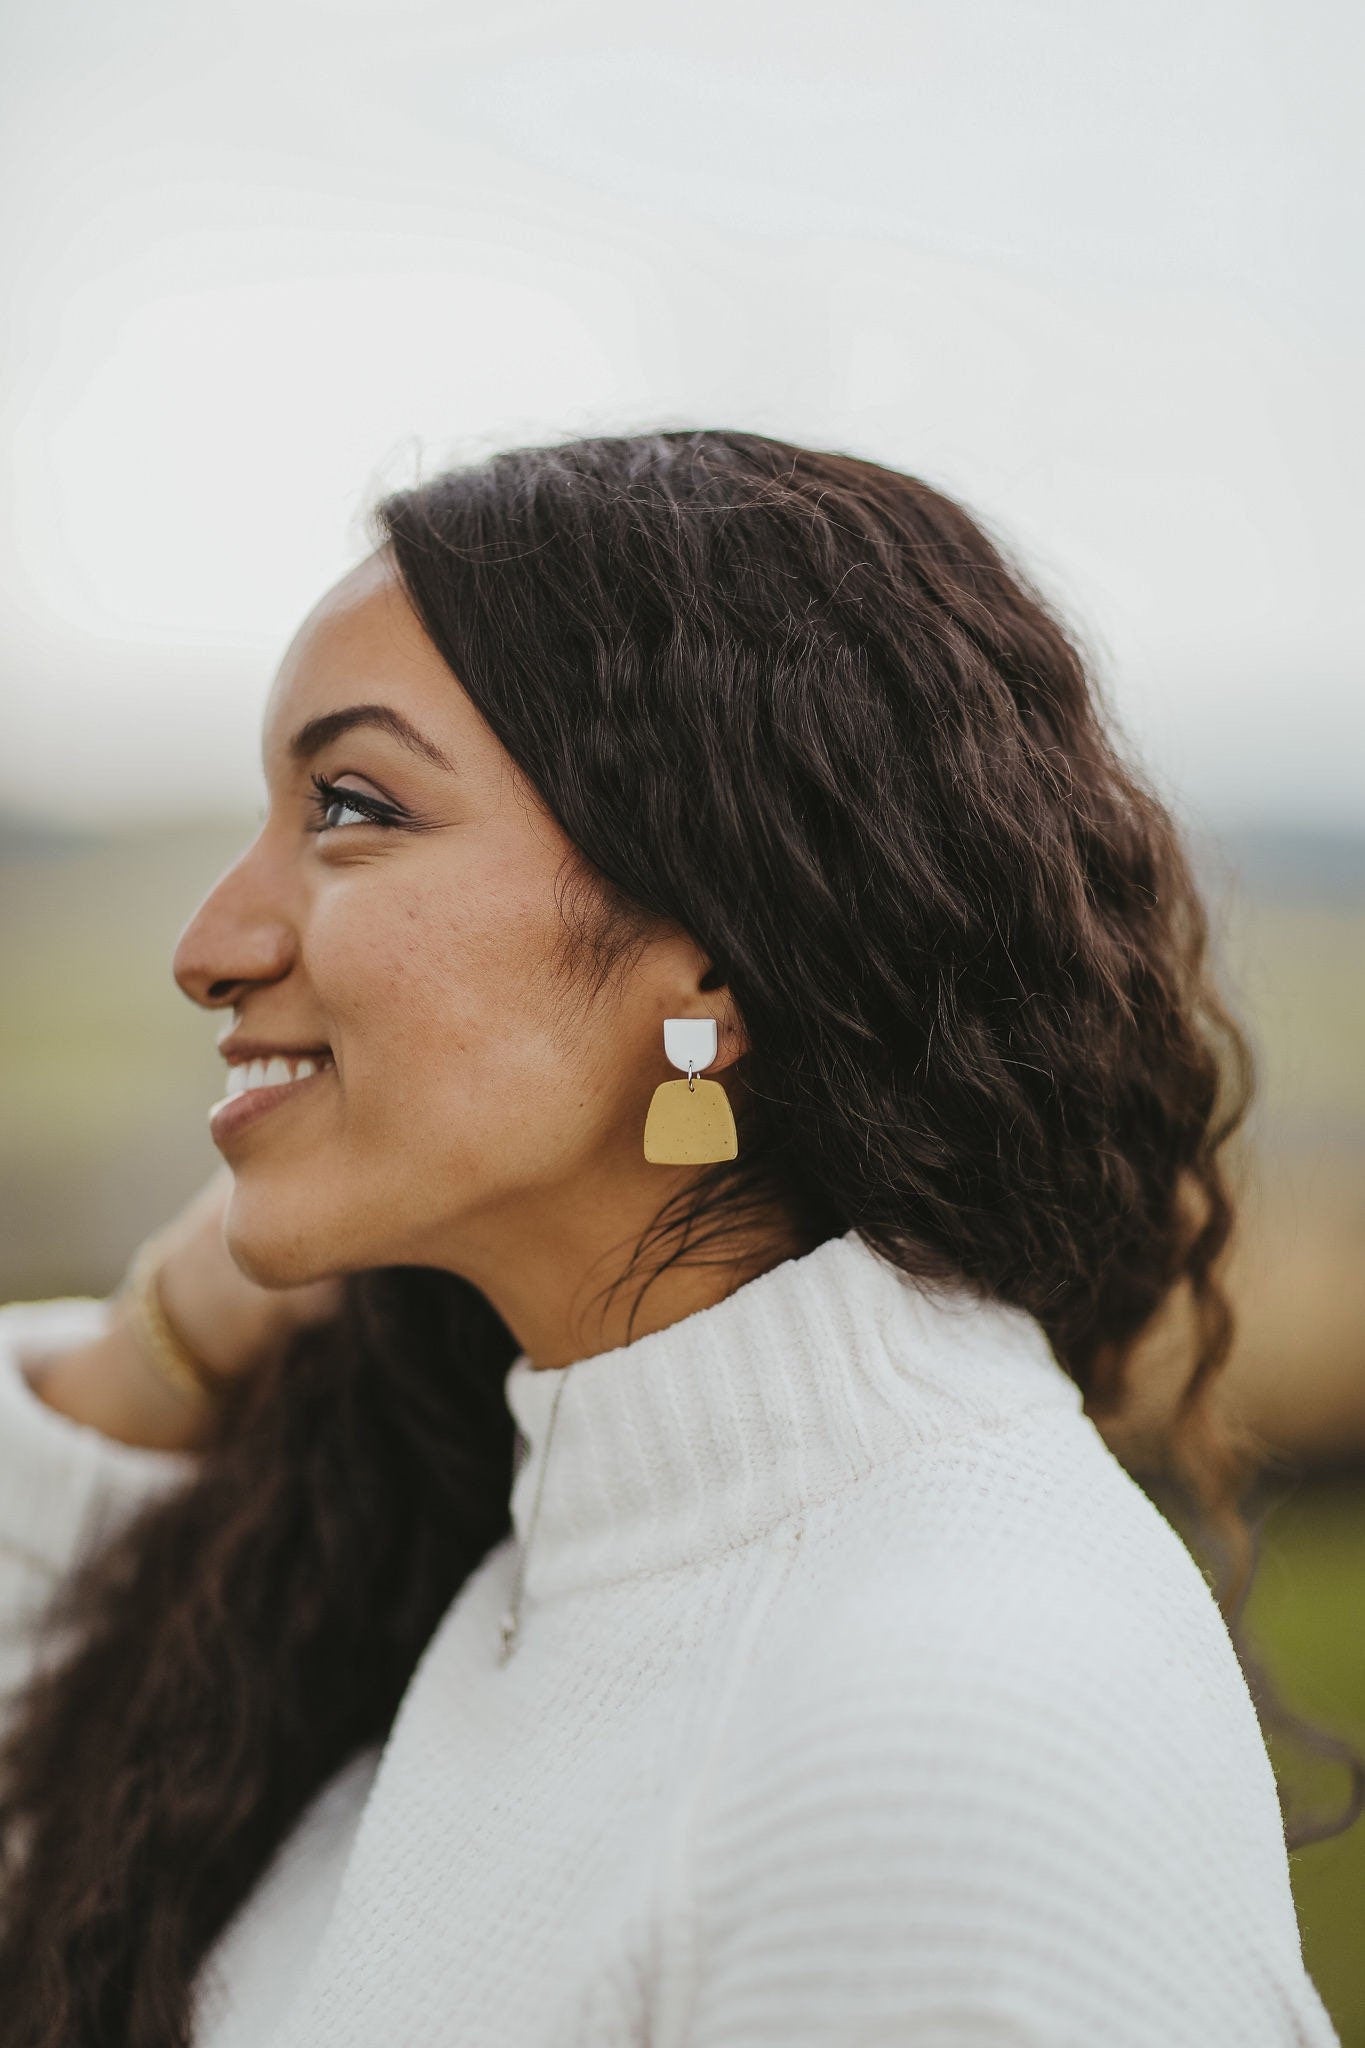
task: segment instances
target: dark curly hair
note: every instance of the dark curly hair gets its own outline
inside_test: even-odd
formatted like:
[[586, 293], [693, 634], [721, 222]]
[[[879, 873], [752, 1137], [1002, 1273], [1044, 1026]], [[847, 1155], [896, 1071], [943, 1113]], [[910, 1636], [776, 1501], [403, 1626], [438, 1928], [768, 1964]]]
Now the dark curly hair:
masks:
[[[1120, 1425], [1140, 1373], [1139, 1342], [1183, 1301], [1186, 1379], [1149, 1478], [1186, 1499], [1225, 1618], [1234, 1626], [1255, 1562], [1240, 1496], [1266, 1445], [1209, 1400], [1233, 1327], [1219, 1272], [1235, 1213], [1223, 1148], [1243, 1123], [1253, 1083], [1248, 1046], [1212, 984], [1206, 914], [1172, 815], [1121, 756], [1083, 659], [1037, 590], [966, 510], [923, 481], [868, 461], [741, 432], [676, 430], [507, 452], [384, 498], [375, 527], [432, 642], [574, 844], [563, 962], [568, 1000], [629, 969], [640, 934], [665, 919], [693, 934], [742, 1015], [749, 1048], [735, 1067], [739, 1159], [701, 1169], [640, 1243], [621, 1285], [777, 1210], [807, 1248], [851, 1228], [910, 1275], [966, 1280], [1037, 1318], [1095, 1420]], [[183, 1491], [150, 1506], [60, 1585], [42, 1622], [69, 1639], [29, 1680], [0, 1755], [0, 1831], [8, 1911], [0, 1943], [0, 2022], [8, 2048], [171, 2048], [190, 2039], [197, 1968], [315, 1793], [361, 1747], [383, 1741], [427, 1639], [471, 1572], [508, 1533], [514, 1429], [502, 1383], [518, 1344], [482, 1295], [459, 1275], [409, 1266], [348, 1275], [338, 1319], [297, 1336], [281, 1367], [236, 1386], [223, 1429]], [[1345, 1819], [1289, 1832], [1290, 1847], [1350, 1825], [1365, 1793], [1365, 1765], [1343, 1741], [1315, 1735], [1354, 1774]], [[1314, 1733], [1284, 1709], [1239, 1643], [1261, 1714]]]

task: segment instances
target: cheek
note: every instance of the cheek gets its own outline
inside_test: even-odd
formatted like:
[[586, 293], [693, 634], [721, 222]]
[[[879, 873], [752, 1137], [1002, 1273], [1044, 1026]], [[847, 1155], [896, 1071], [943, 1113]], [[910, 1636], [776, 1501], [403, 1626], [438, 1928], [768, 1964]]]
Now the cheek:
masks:
[[352, 887], [319, 912], [313, 931], [311, 976], [326, 1014], [336, 1025], [343, 1077], [356, 1091], [391, 1109], [410, 1099], [438, 1116], [444, 1110], [476, 1116], [491, 1093], [503, 1114], [510, 1095], [554, 1088], [573, 1063], [574, 1045], [564, 1043], [575, 1008], [554, 970], [562, 929], [553, 895], [493, 870], [452, 883], [447, 876], [427, 885], [407, 875], [402, 890]]

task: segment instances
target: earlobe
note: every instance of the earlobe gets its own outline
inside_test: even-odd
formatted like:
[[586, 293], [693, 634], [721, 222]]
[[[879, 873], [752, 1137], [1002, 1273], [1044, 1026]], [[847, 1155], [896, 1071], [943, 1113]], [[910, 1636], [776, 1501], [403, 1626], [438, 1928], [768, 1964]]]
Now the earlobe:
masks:
[[734, 1064], [748, 1049], [748, 1042], [722, 969], [714, 964], [698, 980], [698, 994], [704, 999], [702, 1007], [709, 1010], [717, 1027], [718, 1041], [716, 1052], [707, 1065], [723, 1070]]

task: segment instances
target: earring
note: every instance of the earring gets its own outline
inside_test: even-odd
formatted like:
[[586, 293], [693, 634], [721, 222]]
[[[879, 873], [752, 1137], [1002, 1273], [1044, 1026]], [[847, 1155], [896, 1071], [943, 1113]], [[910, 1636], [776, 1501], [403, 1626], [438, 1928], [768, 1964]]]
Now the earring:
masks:
[[654, 1163], [681, 1164], [703, 1163], [735, 1158], [738, 1152], [737, 1133], [731, 1106], [724, 1088], [716, 1081], [699, 1080], [696, 1071], [711, 1064], [717, 1056], [718, 1031], [715, 1018], [670, 1018], [664, 1020], [664, 1051], [671, 1064], [687, 1073], [687, 1080], [661, 1082], [653, 1093], [644, 1130], [644, 1158]]

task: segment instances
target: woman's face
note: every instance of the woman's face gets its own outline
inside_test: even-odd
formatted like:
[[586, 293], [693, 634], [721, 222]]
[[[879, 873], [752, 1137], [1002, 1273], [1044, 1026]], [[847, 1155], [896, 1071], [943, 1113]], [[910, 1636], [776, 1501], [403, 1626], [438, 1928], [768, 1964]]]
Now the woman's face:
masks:
[[[600, 995], [567, 981], [561, 963], [565, 934], [554, 889], [571, 846], [429, 641], [382, 550], [344, 577], [310, 613], [286, 653], [266, 706], [262, 755], [270, 806], [258, 835], [210, 891], [179, 938], [173, 962], [177, 983], [196, 1004], [225, 1011], [224, 1034], [290, 1048], [327, 1045], [333, 1063], [241, 1129], [216, 1138], [235, 1178], [224, 1231], [235, 1262], [251, 1277], [273, 1287], [391, 1263], [442, 1266], [483, 1285], [505, 1314], [516, 1294], [514, 1266], [579, 1276], [641, 1231], [686, 1171], [645, 1162], [641, 1134], [654, 1085], [677, 1076], [663, 1056], [662, 1019], [686, 1013], [720, 1018], [719, 1070], [740, 1052], [725, 994], [700, 991], [708, 962], [686, 935], [661, 928]], [[412, 742], [370, 720], [341, 725], [340, 715], [359, 705], [382, 706], [421, 736]], [[396, 823], [383, 827], [347, 803], [368, 798]], [[318, 804], [311, 775], [336, 786]]]

